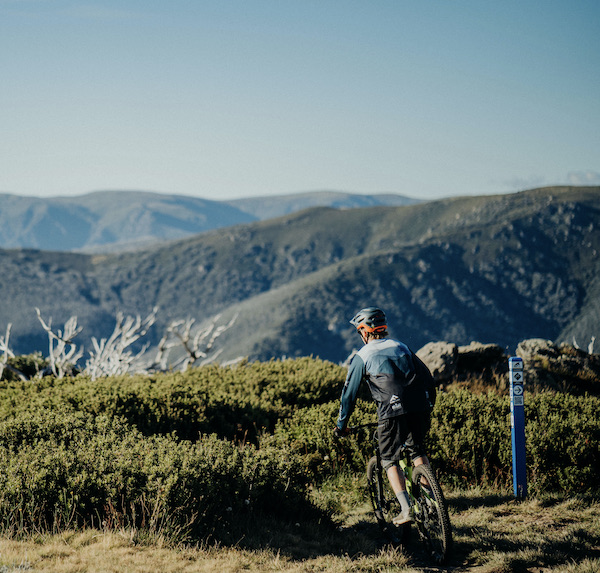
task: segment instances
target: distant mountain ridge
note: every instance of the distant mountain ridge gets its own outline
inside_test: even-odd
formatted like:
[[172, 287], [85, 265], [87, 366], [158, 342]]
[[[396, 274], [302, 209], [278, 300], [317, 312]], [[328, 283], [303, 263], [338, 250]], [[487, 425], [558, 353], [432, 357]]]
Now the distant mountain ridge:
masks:
[[75, 197], [39, 198], [0, 194], [0, 246], [7, 248], [19, 247], [63, 251], [123, 250], [142, 247], [164, 240], [177, 239], [223, 226], [228, 226], [252, 221], [256, 218], [224, 203], [197, 198], [133, 191], [100, 191]]
[[279, 216], [314, 206], [329, 206], [348, 208], [378, 205], [397, 205], [414, 203], [418, 200], [395, 195], [357, 195], [339, 192], [314, 192], [228, 201], [216, 201], [193, 197], [137, 191], [98, 191], [80, 196], [42, 198], [0, 194], [0, 248], [32, 248], [61, 251], [106, 252], [140, 249], [162, 241], [182, 238], [215, 229]]
[[218, 229], [132, 253], [94, 255], [26, 250], [0, 250], [0, 294], [5, 304], [0, 307], [0, 333], [12, 322], [12, 347], [21, 353], [44, 349], [48, 342], [32, 310], [37, 306], [57, 327], [74, 314], [85, 329], [77, 339], [88, 348], [89, 337], [109, 336], [117, 312], [145, 315], [156, 305], [160, 308], [157, 325], [148, 337], [156, 345], [169, 321], [193, 316], [198, 322], [223, 312], [222, 321], [238, 316], [235, 326], [223, 335], [223, 360], [243, 356], [263, 360], [271, 357], [313, 355], [340, 362], [360, 343], [347, 320], [361, 307], [376, 303], [387, 311], [391, 332], [416, 350], [429, 341], [445, 340], [460, 344], [493, 342], [511, 350], [523, 339], [544, 338], [557, 342], [577, 340], [584, 348], [593, 336], [600, 339], [600, 187], [555, 187], [497, 196], [463, 197], [399, 207], [380, 206], [349, 209], [318, 207], [276, 218]]
[[230, 205], [261, 220], [278, 217], [317, 206], [342, 209], [377, 206], [404, 206], [423, 202], [420, 200], [396, 194], [379, 194], [363, 195], [324, 190], [286, 195], [254, 197], [225, 201]]

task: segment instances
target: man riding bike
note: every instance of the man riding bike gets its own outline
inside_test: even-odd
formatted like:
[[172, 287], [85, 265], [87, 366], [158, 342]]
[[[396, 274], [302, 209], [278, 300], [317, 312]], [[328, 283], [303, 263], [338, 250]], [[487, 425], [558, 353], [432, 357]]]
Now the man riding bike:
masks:
[[388, 338], [387, 321], [383, 311], [375, 307], [361, 309], [350, 322], [357, 330], [363, 341], [364, 345], [352, 359], [341, 395], [341, 402], [338, 419], [334, 432], [337, 436], [348, 435], [347, 425], [354, 408], [361, 383], [366, 382], [377, 405], [378, 423], [377, 428], [382, 464], [387, 473], [390, 484], [401, 506], [401, 511], [392, 521], [397, 525], [412, 522], [411, 507], [403, 473], [398, 466], [402, 448], [406, 445], [410, 452], [412, 461], [415, 466], [429, 462], [422, 444], [430, 426], [430, 415], [435, 399], [435, 387], [433, 377], [423, 362], [402, 342]]

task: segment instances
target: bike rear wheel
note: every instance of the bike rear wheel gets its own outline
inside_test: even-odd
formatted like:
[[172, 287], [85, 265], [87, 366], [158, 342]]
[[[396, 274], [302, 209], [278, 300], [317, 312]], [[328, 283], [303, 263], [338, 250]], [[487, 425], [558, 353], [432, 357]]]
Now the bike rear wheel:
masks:
[[416, 525], [420, 536], [425, 545], [430, 556], [437, 564], [442, 564], [447, 560], [452, 543], [452, 533], [447, 504], [440, 485], [430, 465], [425, 464], [414, 467], [412, 478], [414, 489], [414, 496], [415, 500], [414, 515]]
[[395, 543], [401, 543], [405, 541], [409, 531], [409, 525], [395, 526], [392, 522], [393, 517], [400, 512], [400, 507], [396, 497], [389, 483], [389, 481], [385, 472], [378, 463], [376, 455], [369, 460], [367, 467], [367, 477], [370, 497], [376, 519], [383, 532]]

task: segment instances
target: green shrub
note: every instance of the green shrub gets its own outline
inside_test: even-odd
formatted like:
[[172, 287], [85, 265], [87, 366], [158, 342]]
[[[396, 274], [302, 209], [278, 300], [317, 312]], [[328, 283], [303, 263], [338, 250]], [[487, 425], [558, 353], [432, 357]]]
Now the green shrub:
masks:
[[33, 378], [39, 373], [49, 366], [48, 360], [42, 357], [41, 353], [34, 353], [29, 355], [22, 355], [9, 358], [7, 364], [7, 368], [4, 369], [2, 376], [2, 380], [13, 381], [19, 381], [20, 379], [19, 373], [29, 379]]
[[468, 485], [505, 486], [512, 473], [511, 450], [510, 416], [508, 399], [493, 393], [483, 394], [474, 394], [465, 389], [452, 392], [439, 394], [432, 416], [432, 421], [427, 443], [428, 452], [438, 471], [444, 480], [458, 486]]
[[[361, 429], [355, 434], [343, 439], [335, 438], [333, 432], [339, 409], [339, 401], [332, 402], [296, 410], [290, 417], [280, 420], [273, 433], [272, 443], [281, 450], [290, 451], [300, 456], [308, 476], [314, 481], [319, 481], [340, 471], [364, 471], [366, 463], [373, 454], [373, 446], [371, 438], [374, 429]], [[372, 403], [359, 400], [353, 413], [350, 426], [355, 426], [376, 421], [375, 407]]]
[[[372, 454], [372, 429], [363, 429], [345, 440], [335, 439], [333, 433], [345, 369], [310, 357], [229, 367], [209, 366], [182, 373], [111, 377], [92, 381], [84, 376], [60, 380], [50, 377], [33, 382], [3, 381], [0, 385], [0, 523], [5, 528], [48, 529], [82, 525], [131, 525], [154, 528], [189, 528], [196, 536], [221, 535], [233, 519], [257, 514], [274, 515], [282, 511], [287, 516], [310, 510], [308, 483], [317, 489], [324, 483], [344, 483], [348, 475], [364, 477], [365, 464]], [[480, 394], [459, 390], [439, 394], [427, 443], [428, 452], [442, 480], [452, 485], [510, 487], [513, 482], [509, 398], [492, 393]], [[525, 396], [528, 483], [531, 491], [584, 491], [596, 488], [600, 480], [600, 398], [548, 393]], [[377, 420], [373, 403], [360, 399], [350, 422], [354, 426]]]
[[528, 475], [534, 490], [543, 491], [564, 491], [571, 492], [596, 490], [600, 481], [600, 398], [589, 396], [575, 396], [564, 394], [547, 393], [534, 396], [525, 402], [527, 457]]
[[293, 360], [274, 360], [262, 363], [258, 362], [231, 367], [212, 365], [181, 372], [144, 375], [107, 377], [92, 381], [86, 376], [57, 380], [49, 376], [38, 382], [23, 382], [5, 383], [0, 395], [0, 419], [5, 419], [21, 412], [60, 407], [76, 411], [124, 417], [146, 435], [176, 433], [179, 438], [194, 440], [202, 433], [215, 433], [222, 437], [254, 441], [259, 433], [265, 431], [272, 432], [278, 418], [290, 415], [296, 408], [330, 401], [338, 395], [345, 373], [344, 369], [331, 363], [311, 358], [300, 358]]
[[272, 514], [285, 511], [296, 515], [308, 507], [305, 497], [305, 479], [298, 459], [267, 446], [259, 450], [251, 445], [241, 447], [213, 436], [206, 436], [194, 443], [176, 440], [170, 436], [145, 437], [122, 420], [79, 413], [49, 412], [35, 415], [26, 414], [0, 424], [0, 520], [5, 528], [49, 529], [82, 525], [127, 525], [151, 527], [188, 527], [197, 535], [218, 534], [231, 520], [249, 512]]
[[[448, 484], [461, 487], [480, 486], [508, 489], [512, 487], [512, 454], [509, 398], [492, 393], [475, 395], [466, 389], [440, 394], [432, 415], [432, 422], [426, 445], [428, 453], [441, 479]], [[526, 396], [526, 457], [529, 491], [557, 491], [580, 492], [596, 488], [600, 479], [600, 398], [549, 393]], [[289, 417], [278, 421], [271, 442], [281, 450], [299, 455], [307, 475], [315, 484], [342, 471], [363, 472], [365, 462], [372, 455], [371, 430], [361, 430], [358, 434], [342, 440], [333, 439], [332, 431], [339, 406], [338, 400], [297, 410]], [[358, 425], [376, 419], [373, 403], [358, 401], [350, 425]]]
[[[529, 491], [561, 491], [576, 492], [595, 489], [600, 481], [600, 399], [592, 396], [573, 396], [548, 392], [525, 396], [526, 458]], [[459, 485], [490, 485], [506, 488], [512, 486], [512, 454], [509, 397], [492, 394], [471, 394], [467, 389], [440, 395], [434, 411], [428, 443], [428, 448], [441, 476], [448, 482]]]

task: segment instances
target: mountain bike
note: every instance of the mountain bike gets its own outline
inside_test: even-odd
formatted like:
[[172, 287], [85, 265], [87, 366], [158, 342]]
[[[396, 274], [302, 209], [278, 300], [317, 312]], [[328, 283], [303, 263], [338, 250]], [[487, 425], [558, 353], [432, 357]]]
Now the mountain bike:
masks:
[[[452, 531], [446, 501], [439, 483], [431, 466], [425, 464], [413, 467], [408, 450], [405, 448], [399, 464], [405, 476], [406, 486], [412, 504], [414, 524], [429, 557], [437, 564], [446, 563], [452, 543]], [[375, 453], [367, 463], [367, 479], [370, 496], [376, 519], [382, 530], [393, 542], [405, 544], [408, 539], [411, 524], [397, 526], [391, 521], [400, 511], [400, 505], [389, 483], [386, 472], [382, 466], [378, 443], [377, 429], [373, 435], [373, 447]], [[353, 433], [360, 428], [375, 428], [378, 423], [370, 423], [350, 428]]]

